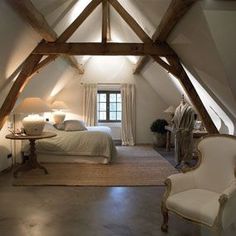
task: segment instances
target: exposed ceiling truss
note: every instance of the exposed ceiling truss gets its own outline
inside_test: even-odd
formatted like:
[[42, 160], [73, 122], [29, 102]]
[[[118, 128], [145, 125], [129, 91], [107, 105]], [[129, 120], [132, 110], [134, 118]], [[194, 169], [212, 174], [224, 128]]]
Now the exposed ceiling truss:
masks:
[[[196, 0], [172, 0], [170, 5], [159, 26], [155, 35], [156, 40], [151, 39], [142, 28], [117, 0], [92, 0], [84, 10], [60, 36], [56, 38], [50, 34], [44, 36], [44, 40], [36, 47], [24, 63], [21, 71], [5, 100], [0, 110], [0, 128], [2, 128], [6, 118], [13, 108], [17, 98], [20, 92], [28, 81], [37, 68], [41, 68], [60, 55], [107, 55], [149, 55], [166, 70], [174, 75], [182, 84], [190, 98], [193, 104], [201, 116], [209, 133], [219, 133], [210, 117], [197, 93], [184, 69], [181, 64], [178, 56], [165, 41], [174, 26], [182, 16]], [[101, 43], [65, 43], [67, 41], [84, 21], [101, 2], [102, 4], [102, 32]], [[136, 34], [143, 43], [142, 44], [114, 43], [107, 43], [110, 29], [109, 18], [109, 5], [110, 3], [113, 7]], [[33, 4], [28, 0], [22, 0], [21, 3], [26, 6]], [[167, 63], [161, 59], [161, 56], [165, 56], [169, 63]], [[49, 55], [47, 58], [40, 62], [43, 55]], [[11, 2], [19, 2], [16, 0], [8, 0]], [[148, 61], [147, 59], [143, 59], [144, 61]]]

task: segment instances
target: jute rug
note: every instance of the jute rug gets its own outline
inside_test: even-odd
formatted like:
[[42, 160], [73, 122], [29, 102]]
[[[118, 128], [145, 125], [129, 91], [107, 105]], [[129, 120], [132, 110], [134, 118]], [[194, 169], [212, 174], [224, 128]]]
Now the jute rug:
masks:
[[48, 169], [49, 173], [48, 175], [43, 174], [41, 170], [34, 170], [24, 173], [16, 179], [14, 179], [13, 185], [24, 186], [99, 186], [152, 186], [163, 185], [165, 180], [168, 176], [177, 172], [174, 167], [170, 165], [167, 161], [150, 146], [136, 146], [134, 147], [117, 147], [118, 153], [117, 157], [111, 165], [94, 164], [59, 163], [44, 163], [43, 165]]

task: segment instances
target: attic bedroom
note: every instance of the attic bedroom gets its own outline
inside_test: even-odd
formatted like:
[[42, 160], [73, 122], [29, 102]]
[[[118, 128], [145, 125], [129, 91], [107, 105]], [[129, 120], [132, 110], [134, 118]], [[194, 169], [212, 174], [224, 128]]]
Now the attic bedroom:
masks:
[[1, 58], [0, 63], [0, 207], [2, 213], [0, 219], [0, 235], [90, 235], [234, 235], [236, 224], [236, 92], [235, 72], [236, 50], [236, 1], [192, 0], [1, 0], [0, 5]]

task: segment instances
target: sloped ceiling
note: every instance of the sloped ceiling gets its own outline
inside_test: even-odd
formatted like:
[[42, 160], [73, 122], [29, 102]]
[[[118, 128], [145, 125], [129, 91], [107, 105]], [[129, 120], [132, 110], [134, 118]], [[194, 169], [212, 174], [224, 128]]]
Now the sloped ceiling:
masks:
[[[236, 15], [235, 13], [236, 3], [232, 1], [209, 1], [198, 1], [187, 13], [176, 26], [168, 39], [169, 44], [173, 47], [183, 62], [201, 84], [218, 101], [219, 101], [228, 114], [236, 116], [236, 83], [234, 77], [234, 61], [236, 61], [236, 50], [232, 50], [236, 35], [234, 28], [236, 21]], [[118, 0], [141, 26], [146, 32], [151, 37], [160, 23], [161, 19], [168, 7], [171, 0]], [[89, 0], [71, 1], [57, 1], [53, 0], [49, 1], [37, 1], [33, 1], [49, 22], [53, 26], [57, 33], [61, 33], [68, 26], [90, 1]], [[143, 77], [153, 86], [157, 93], [170, 104], [176, 104], [179, 99], [181, 91], [178, 91], [172, 81], [162, 68], [154, 63], [149, 63], [142, 73]], [[88, 18], [74, 34], [69, 41], [76, 41], [80, 42], [85, 41], [100, 41], [101, 33], [101, 6], [99, 6]], [[113, 41], [132, 42], [141, 42], [138, 38], [111, 6], [110, 17], [111, 15], [111, 33]], [[170, 95], [166, 98], [163, 88], [167, 88], [171, 91]], [[78, 60], [82, 59], [78, 56]]]
[[[168, 42], [178, 54], [183, 63], [205, 89], [220, 105], [230, 117], [235, 119], [236, 115], [236, 88], [235, 71], [236, 51], [235, 47], [236, 37], [236, 32], [234, 28], [236, 23], [236, 1], [220, 1], [206, 0], [204, 1], [198, 1], [187, 13], [176, 26], [169, 37]], [[48, 22], [53, 27], [59, 36], [88, 4], [91, 0], [81, 0], [77, 1], [73, 0], [32, 0], [37, 9], [44, 15]], [[171, 0], [118, 0], [143, 28], [150, 37], [152, 36], [167, 8]], [[177, 105], [180, 98], [181, 92], [176, 86], [165, 70], [155, 63], [149, 63], [142, 72], [142, 75], [152, 86], [168, 105]], [[70, 39], [71, 42], [97, 42], [101, 40], [101, 24], [102, 20], [101, 7], [100, 5], [86, 20]], [[111, 6], [111, 35], [113, 41], [132, 42], [141, 42]], [[78, 61], [81, 62], [82, 57], [77, 57]]]
[[151, 38], [158, 26], [171, 1], [172, 0], [132, 0], [128, 1], [122, 0], [123, 1], [119, 1], [132, 12], [135, 18], [140, 24], [148, 35], [149, 35]]
[[151, 85], [159, 95], [163, 98], [167, 105], [168, 104], [177, 107], [181, 98], [181, 93], [176, 87], [169, 75], [166, 71], [162, 69], [160, 65], [155, 62], [150, 62], [146, 69], [142, 70], [141, 74]]
[[[225, 17], [227, 19], [221, 19], [209, 25], [209, 18], [212, 18], [212, 15], [218, 15], [218, 10], [205, 10], [205, 5], [203, 1], [199, 1], [194, 5], [174, 29], [168, 39], [168, 41], [178, 54], [184, 63], [204, 87], [208, 87], [212, 92], [224, 105], [230, 113], [236, 115], [236, 109], [235, 90], [231, 84], [233, 83], [234, 79], [227, 69], [224, 64], [224, 59], [219, 52], [219, 46], [223, 54], [228, 52], [224, 48], [228, 44], [232, 49], [231, 37], [235, 39], [236, 32], [234, 31], [229, 32], [228, 25], [235, 25], [232, 23], [236, 23], [236, 18], [232, 19], [232, 17]], [[211, 32], [214, 32], [214, 27], [217, 22], [217, 29], [221, 31], [220, 37], [224, 37], [224, 42], [218, 42], [220, 40]], [[228, 55], [232, 57], [226, 61], [236, 61], [232, 59], [234, 52]], [[224, 12], [226, 16], [229, 14], [232, 15], [232, 10]], [[216, 1], [211, 1], [213, 6]], [[210, 0], [207, 5], [209, 9]], [[224, 2], [227, 6], [227, 1]], [[224, 35], [225, 31], [228, 33]], [[217, 43], [220, 44], [218, 47]]]

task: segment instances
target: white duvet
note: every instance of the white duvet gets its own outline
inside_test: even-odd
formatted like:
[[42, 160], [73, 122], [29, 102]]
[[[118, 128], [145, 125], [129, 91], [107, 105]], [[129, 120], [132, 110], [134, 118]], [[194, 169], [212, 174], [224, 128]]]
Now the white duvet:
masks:
[[57, 136], [52, 138], [39, 140], [37, 141], [36, 148], [37, 152], [57, 155], [90, 156], [99, 156], [107, 158], [108, 162], [110, 162], [116, 154], [116, 149], [113, 143], [110, 133], [110, 127], [88, 127], [88, 130], [84, 131], [62, 131], [58, 130], [52, 126], [47, 125], [45, 131], [49, 131], [53, 132], [57, 134]]

